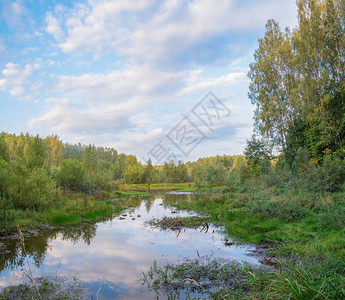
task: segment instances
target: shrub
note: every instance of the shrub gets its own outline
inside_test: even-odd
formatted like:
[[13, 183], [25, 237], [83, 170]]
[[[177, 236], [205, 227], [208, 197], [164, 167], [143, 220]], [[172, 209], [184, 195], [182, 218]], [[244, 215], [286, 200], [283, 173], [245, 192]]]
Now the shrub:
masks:
[[259, 200], [248, 203], [251, 214], [259, 215], [262, 219], [266, 219], [274, 217], [280, 218], [286, 222], [291, 222], [303, 219], [308, 213], [308, 211], [306, 208], [302, 207], [296, 203], [292, 202], [281, 202], [269, 201]]
[[339, 206], [335, 206], [337, 207], [332, 207], [320, 212], [318, 216], [319, 223], [318, 221], [317, 226], [318, 229], [327, 231], [332, 230], [341, 230], [345, 228], [345, 207]]
[[345, 180], [345, 167], [339, 158], [333, 157], [335, 158], [326, 157], [322, 165], [323, 166], [316, 166], [309, 169], [309, 171], [299, 175], [299, 180], [301, 184], [305, 186], [308, 190], [318, 192], [336, 192], [341, 190], [344, 184]]
[[58, 195], [55, 183], [49, 176], [44, 168], [29, 171], [23, 166], [15, 166], [11, 173], [11, 176], [9, 180], [8, 195], [15, 208], [23, 209], [42, 210], [51, 207], [56, 200]]
[[236, 190], [236, 187], [239, 183], [239, 177], [236, 171], [232, 171], [226, 176], [225, 181], [225, 185], [226, 185], [228, 189], [227, 192], [232, 192]]
[[73, 191], [83, 191], [86, 177], [85, 176], [85, 170], [82, 165], [81, 161], [71, 159], [63, 160], [62, 166], [58, 170], [55, 175], [56, 183], [65, 190], [69, 189]]

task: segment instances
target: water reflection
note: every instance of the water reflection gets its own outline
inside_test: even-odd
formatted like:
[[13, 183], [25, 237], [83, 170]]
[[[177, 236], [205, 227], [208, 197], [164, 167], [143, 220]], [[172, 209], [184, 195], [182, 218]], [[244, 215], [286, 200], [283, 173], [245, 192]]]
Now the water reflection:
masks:
[[[181, 261], [188, 257], [197, 258], [197, 250], [200, 255], [245, 260], [252, 263], [256, 263], [257, 259], [245, 254], [251, 247], [224, 246], [224, 236], [220, 233], [218, 228], [211, 226], [207, 233], [192, 229], [183, 230], [178, 237], [174, 231], [161, 231], [146, 224], [148, 220], [165, 216], [188, 216], [193, 214], [188, 212], [181, 212], [173, 213], [169, 205], [182, 200], [191, 200], [194, 196], [189, 194], [177, 195], [171, 194], [138, 196], [126, 200], [126, 205], [131, 208], [126, 211], [125, 216], [117, 217], [99, 222], [90, 222], [49, 231], [26, 239], [26, 243], [30, 264], [35, 267], [33, 271], [35, 277], [43, 276], [64, 276], [71, 279], [76, 275], [80, 281], [85, 282], [95, 297], [102, 282], [107, 281], [114, 289], [103, 287], [100, 293], [106, 298], [111, 299], [123, 296], [140, 299], [151, 299], [155, 296], [147, 291], [146, 287], [141, 285], [136, 281], [141, 277], [142, 270], [146, 272], [155, 260], [160, 264]], [[10, 252], [0, 257], [0, 288], [16, 282], [16, 276], [21, 273], [21, 268], [26, 268], [24, 259], [18, 243], [14, 240], [6, 240], [7, 248]]]

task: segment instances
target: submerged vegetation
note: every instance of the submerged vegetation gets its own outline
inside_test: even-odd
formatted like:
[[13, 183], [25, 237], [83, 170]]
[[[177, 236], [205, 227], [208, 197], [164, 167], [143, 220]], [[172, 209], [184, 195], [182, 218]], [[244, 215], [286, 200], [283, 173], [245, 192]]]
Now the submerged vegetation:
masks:
[[249, 288], [244, 283], [248, 276], [243, 269], [241, 264], [231, 261], [220, 261], [215, 259], [203, 258], [188, 261], [178, 264], [168, 264], [162, 267], [158, 266], [156, 261], [147, 273], [143, 273], [142, 279], [142, 283], [147, 285], [150, 290], [156, 291], [157, 295], [167, 295], [169, 299], [178, 299], [182, 297], [185, 299], [194, 299], [199, 296], [215, 299], [224, 299], [224, 297], [243, 295], [243, 291]]
[[188, 217], [166, 217], [166, 216], [161, 219], [151, 219], [148, 223], [153, 226], [158, 227], [164, 230], [173, 230], [181, 231], [182, 228], [201, 228], [201, 231], [203, 231], [207, 232], [209, 227], [208, 223], [207, 222], [207, 218], [203, 217], [196, 216]]
[[[214, 299], [293, 299], [297, 300], [304, 299], [344, 299], [343, 287], [345, 282], [343, 275], [344, 263], [336, 259], [322, 257], [321, 260], [316, 259], [309, 262], [294, 261], [282, 262], [279, 269], [267, 268], [251, 266], [245, 263], [241, 264], [233, 261], [226, 261], [217, 259], [201, 258], [177, 264], [169, 264], [162, 266], [153, 265], [150, 270], [142, 275], [142, 283], [147, 285], [149, 289], [155, 291], [158, 295], [166, 295], [170, 299], [195, 299], [199, 297]], [[331, 274], [330, 269], [334, 270]]]

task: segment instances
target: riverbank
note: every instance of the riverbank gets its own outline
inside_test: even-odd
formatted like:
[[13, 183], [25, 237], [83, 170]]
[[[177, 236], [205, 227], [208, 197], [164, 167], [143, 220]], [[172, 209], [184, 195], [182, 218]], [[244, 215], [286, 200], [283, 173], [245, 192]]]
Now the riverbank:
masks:
[[[198, 189], [184, 184], [176, 186], [167, 184], [161, 187], [155, 185], [153, 190], [168, 191], [173, 188], [180, 191], [199, 191], [199, 193], [173, 204], [178, 210], [191, 210], [201, 213], [202, 217], [175, 218], [174, 213], [168, 218], [152, 219], [152, 225], [164, 229], [179, 230], [185, 227], [197, 228], [207, 233], [209, 224], [223, 225], [232, 240], [230, 245], [245, 243], [260, 245], [268, 245], [274, 268], [264, 270], [244, 265], [220, 263], [217, 268], [227, 268], [230, 274], [242, 274], [236, 285], [226, 284], [215, 292], [212, 287], [216, 284], [214, 279], [205, 277], [207, 266], [202, 259], [191, 264], [179, 263], [151, 269], [152, 281], [158, 280], [165, 286], [155, 285], [161, 292], [165, 290], [171, 292], [165, 285], [175, 286], [177, 292], [191, 288], [205, 292], [206, 284], [210, 287], [206, 294], [212, 295], [218, 299], [255, 297], [261, 299], [339, 299], [345, 297], [345, 293], [342, 288], [345, 284], [345, 263], [344, 218], [345, 206], [344, 193], [308, 193], [304, 190], [279, 187], [268, 187], [259, 180], [251, 180], [232, 187], [218, 187]], [[128, 197], [149, 193], [140, 185], [120, 186], [120, 190], [112, 193], [111, 198], [86, 197], [82, 194], [64, 194], [65, 200], [59, 207], [49, 209], [43, 212], [15, 212], [15, 219], [19, 221], [19, 226], [25, 229], [42, 228], [80, 222], [118, 214], [126, 207]], [[181, 281], [189, 278], [176, 287], [175, 280]], [[197, 272], [201, 265], [205, 269], [203, 273]]]
[[0, 238], [16, 232], [16, 226], [27, 232], [34, 231], [43, 231], [52, 227], [82, 222], [82, 221], [95, 220], [103, 217], [107, 217], [118, 214], [123, 211], [126, 207], [121, 199], [139, 195], [148, 194], [148, 192], [128, 191], [116, 191], [112, 193], [105, 198], [101, 197], [96, 197], [80, 193], [65, 192], [61, 194], [61, 199], [55, 206], [45, 210], [40, 211], [13, 209], [6, 211], [7, 215], [5, 221], [0, 230]]
[[[276, 299], [286, 298], [295, 299], [336, 299], [345, 298], [345, 292], [342, 287], [345, 286], [345, 242], [344, 238], [345, 228], [345, 202], [344, 193], [308, 193], [303, 190], [287, 188], [267, 187], [259, 180], [252, 180], [230, 188], [220, 187], [211, 190], [205, 195], [205, 188], [202, 194], [196, 194], [193, 201], [180, 202], [175, 205], [178, 209], [194, 211], [207, 214], [207, 221], [224, 226], [228, 234], [239, 242], [271, 245], [278, 262], [278, 267], [271, 272], [257, 272], [256, 269], [248, 271], [235, 295], [245, 297], [249, 295], [265, 299], [269, 298]], [[233, 287], [228, 286], [220, 295], [235, 296]]]
[[118, 214], [127, 208], [123, 200], [129, 197], [149, 194], [150, 192], [159, 191], [184, 190], [190, 187], [191, 183], [182, 183], [180, 184], [153, 184], [149, 185], [135, 184], [126, 184], [120, 185], [118, 190], [94, 196], [82, 193], [70, 192], [66, 191], [61, 193], [59, 200], [53, 207], [40, 211], [13, 209], [6, 210], [4, 214], [4, 219], [0, 227], [0, 237], [15, 233], [17, 226], [25, 231], [43, 231], [52, 227], [82, 222], [82, 221], [95, 220], [103, 217], [107, 217]]

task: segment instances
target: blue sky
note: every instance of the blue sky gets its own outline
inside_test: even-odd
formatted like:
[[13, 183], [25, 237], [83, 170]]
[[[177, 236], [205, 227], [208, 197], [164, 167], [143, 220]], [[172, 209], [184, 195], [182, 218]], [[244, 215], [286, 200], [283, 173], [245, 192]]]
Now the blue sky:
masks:
[[[93, 143], [99, 146], [115, 147], [118, 151], [146, 158], [158, 142], [162, 141], [164, 148], [185, 161], [218, 154], [241, 154], [252, 133], [253, 108], [247, 96], [249, 82], [246, 76], [258, 39], [263, 36], [265, 23], [270, 18], [277, 20], [282, 27], [294, 27], [296, 23], [296, 9], [294, 0], [189, 0], [90, 0], [86, 1], [36, 0], [16, 1], [0, 0], [0, 96], [1, 108], [0, 131], [14, 133], [27, 132], [44, 136], [56, 133], [63, 141], [73, 143]], [[206, 138], [186, 156], [168, 139], [167, 135], [186, 115]], [[217, 119], [211, 130], [191, 114], [192, 109], [211, 91], [232, 113]]]

